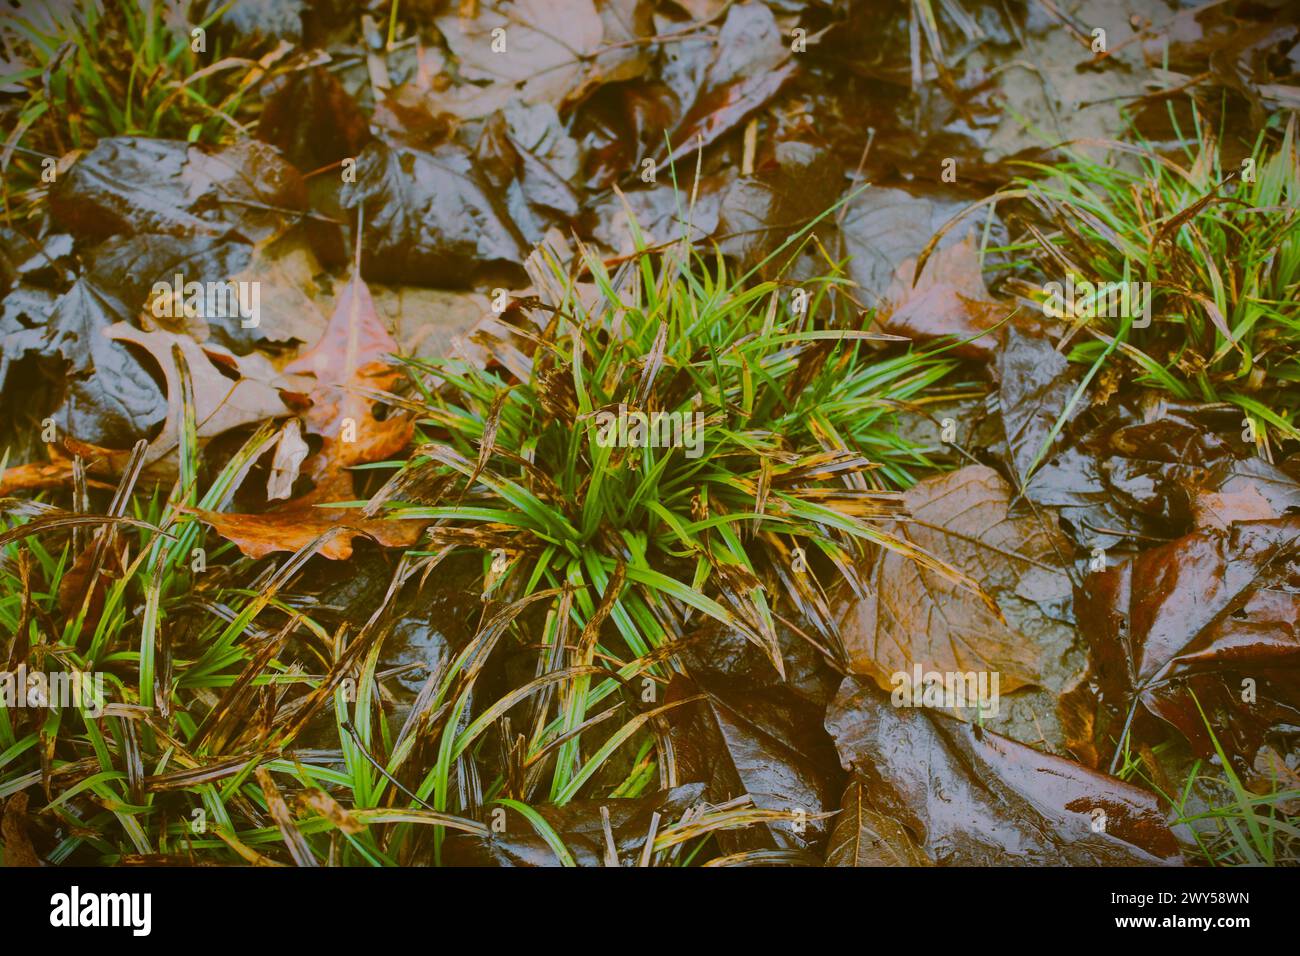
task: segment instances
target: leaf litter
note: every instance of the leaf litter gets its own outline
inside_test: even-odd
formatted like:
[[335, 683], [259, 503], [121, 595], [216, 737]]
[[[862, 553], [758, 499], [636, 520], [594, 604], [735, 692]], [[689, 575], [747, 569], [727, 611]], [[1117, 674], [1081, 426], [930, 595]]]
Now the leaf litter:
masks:
[[[1196, 851], [1166, 777], [1171, 749], [1229, 771], [1292, 816], [1297, 766], [1297, 460], [1293, 443], [1267, 449], [1240, 435], [1241, 407], [1158, 393], [1114, 367], [1086, 375], [1092, 352], [1043, 320], [1015, 256], [1061, 224], [984, 200], [1008, 156], [1050, 156], [1033, 127], [1090, 149], [1120, 134], [1125, 99], [1149, 127], [1162, 90], [1212, 77], [1260, 118], [1295, 98], [1283, 55], [1295, 30], [1237, 20], [1242, 11], [1176, 12], [1114, 31], [1114, 55], [1097, 58], [1052, 4], [964, 19], [946, 4], [935, 33], [884, 10], [833, 12], [802, 3], [484, 2], [394, 18], [393, 36], [293, 3], [228, 14], [221, 29], [300, 43], [304, 25], [340, 43], [282, 63], [263, 87], [256, 139], [232, 132], [217, 145], [117, 134], [63, 154], [36, 233], [6, 228], [0, 244], [4, 399], [37, 379], [52, 396], [59, 441], [3, 473], [3, 492], [68, 494], [70, 508], [36, 513], [6, 501], [6, 521], [34, 526], [5, 537], [0, 617], [22, 656], [49, 617], [91, 633], [88, 663], [110, 648], [139, 656], [138, 718], [176, 755], [172, 769], [144, 776], [134, 724], [110, 745], [127, 772], [119, 801], [182, 796], [241, 774], [226, 808], [244, 823], [201, 850], [245, 862], [336, 863], [344, 834], [373, 859], [489, 865], [829, 864], [833, 865], [1182, 864]], [[663, 519], [679, 550], [660, 568], [685, 590], [654, 597], [644, 531], [578, 549], [560, 577], [510, 521], [583, 523], [581, 493], [552, 513], [562, 475], [529, 474], [538, 446], [512, 452], [501, 440], [521, 427], [509, 392], [537, 380], [548, 416], [576, 424], [593, 385], [616, 380], [598, 345], [561, 364], [567, 321], [655, 293], [643, 247], [676, 256], [683, 232], [713, 263], [694, 274], [698, 296], [749, 269], [771, 279], [771, 312], [788, 307], [796, 275], [836, 277], [789, 343], [789, 403], [822, 372], [928, 350], [962, 385], [880, 404], [917, 422], [906, 468], [878, 431], [861, 450], [813, 414], [821, 455], [802, 460], [743, 420], [772, 370], [738, 348], [710, 360], [744, 370], [713, 420], [763, 460], [738, 486], [760, 517], [818, 514], [823, 532], [811, 557], [774, 539], [753, 568], [716, 555], [747, 556], [750, 532], [719, 500], [692, 500], [689, 526]], [[102, 808], [94, 748], [63, 740], [29, 777], [1, 776], [5, 864], [39, 865], [64, 808], [31, 809], [25, 787], [85, 785], [68, 806]], [[261, 283], [265, 318], [256, 329], [210, 315], [156, 316], [150, 289], [178, 273]], [[897, 674], [997, 674], [1002, 714], [891, 702]], [[646, 348], [624, 397], [635, 405], [711, 388], [699, 356], [675, 356], [663, 343]], [[493, 375], [466, 456], [441, 443], [456, 429], [437, 397]], [[215, 578], [173, 579], [204, 526], [235, 547]], [[508, 490], [521, 512], [474, 507], [510, 465], [529, 477]], [[955, 155], [962, 185], [929, 186], [912, 168]], [[892, 538], [846, 548], [843, 517], [877, 522]], [[147, 522], [126, 510], [154, 482], [175, 496]], [[144, 566], [141, 631], [125, 638], [124, 598]], [[190, 662], [230, 679], [220, 692], [175, 683]], [[1206, 201], [1165, 224], [1159, 241], [1185, 242]], [[127, 847], [119, 859], [172, 859], [165, 841]], [[961, 408], [960, 439], [938, 438], [943, 408]], [[61, 534], [72, 549], [62, 571], [42, 549]], [[201, 713], [196, 734], [169, 721], [176, 705]], [[460, 482], [433, 480], [431, 462], [463, 469]], [[662, 646], [624, 648], [634, 634], [660, 634]], [[810, 56], [791, 48], [792, 28], [805, 25]], [[105, 518], [93, 509], [126, 473]], [[787, 259], [788, 236], [811, 236]], [[979, 200], [989, 218], [958, 215]]]

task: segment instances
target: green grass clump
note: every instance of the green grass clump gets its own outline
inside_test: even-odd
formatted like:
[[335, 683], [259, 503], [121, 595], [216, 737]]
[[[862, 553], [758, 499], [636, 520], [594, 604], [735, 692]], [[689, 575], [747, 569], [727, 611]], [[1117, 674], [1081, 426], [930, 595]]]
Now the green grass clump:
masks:
[[[536, 602], [547, 611], [541, 633], [532, 638], [539, 681], [558, 681], [557, 710], [527, 728], [526, 760], [546, 755], [551, 767], [544, 789], [559, 804], [581, 793], [622, 739], [619, 731], [597, 747], [588, 731], [624, 684], [668, 680], [674, 669], [669, 652], [709, 617], [742, 633], [782, 669], [776, 624], [789, 620], [832, 659], [844, 660], [824, 585], [840, 573], [860, 592], [855, 562], [870, 546], [898, 549], [954, 578], [957, 573], [882, 530], [913, 467], [927, 464], [921, 451], [898, 436], [893, 422], [901, 407], [924, 400], [955, 363], [929, 353], [877, 351], [865, 317], [838, 294], [846, 283], [837, 270], [801, 286], [809, 292], [807, 311], [793, 310], [790, 283], [727, 276], [724, 260], [708, 261], [683, 242], [662, 252], [643, 251], [611, 276], [598, 257], [585, 260], [591, 283], [583, 285], [552, 256], [544, 256], [553, 301], [525, 375], [509, 356], [485, 368], [458, 359], [413, 363], [423, 400], [419, 453], [371, 503], [393, 515], [435, 521], [429, 533], [448, 552], [469, 548], [484, 553], [486, 592], [502, 601]], [[703, 423], [702, 442], [655, 447], [649, 442], [618, 444], [607, 423], [620, 413], [674, 414]], [[438, 780], [425, 782], [436, 810], [448, 808], [446, 764]], [[444, 700], [461, 712], [448, 684]]]
[[1295, 416], [1300, 406], [1300, 168], [1293, 121], [1279, 137], [1262, 132], [1252, 153], [1253, 173], [1248, 181], [1242, 165], [1225, 166], [1217, 139], [1196, 114], [1196, 148], [1186, 147], [1183, 157], [1170, 158], [1143, 144], [1116, 144], [1109, 163], [1066, 149], [1067, 160], [1055, 165], [1028, 163], [1034, 176], [1016, 181], [1013, 190], [1034, 205], [1054, 231], [1034, 233], [1042, 264], [1056, 281], [1068, 274], [1090, 282], [1149, 282], [1153, 299], [1151, 326], [1137, 329], [1128, 317], [1063, 319], [1073, 346], [1069, 357], [1096, 370], [1114, 357], [1125, 362], [1133, 380], [1185, 399], [1235, 403], [1252, 419], [1263, 443], [1300, 438]]
[[[0, 83], [8, 96], [22, 99], [2, 151], [6, 209], [23, 216], [37, 214], [45, 186], [43, 158], [59, 159], [71, 150], [91, 148], [100, 138], [123, 135], [176, 138], [198, 143], [219, 143], [245, 133], [253, 105], [245, 94], [264, 72], [253, 57], [262, 51], [247, 44], [226, 51], [212, 27], [233, 4], [216, 5], [202, 20], [173, 20], [162, 2], [90, 2], [56, 10], [29, 7], [0, 15], [0, 46], [6, 66]], [[203, 51], [195, 51], [191, 29], [205, 30]]]

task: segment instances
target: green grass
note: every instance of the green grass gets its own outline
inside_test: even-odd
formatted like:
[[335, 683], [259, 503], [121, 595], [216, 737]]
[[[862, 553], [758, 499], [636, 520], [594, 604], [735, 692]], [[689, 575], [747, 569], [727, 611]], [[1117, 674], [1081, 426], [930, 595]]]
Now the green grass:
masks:
[[[1300, 800], [1300, 789], [1286, 786], [1279, 780], [1270, 781], [1268, 793], [1249, 790], [1222, 748], [1194, 693], [1192, 698], [1205, 723], [1218, 760], [1211, 762], [1198, 758], [1192, 762], [1176, 793], [1162, 776], [1153, 775], [1139, 752], [1130, 749], [1129, 736], [1124, 737], [1121, 748], [1122, 759], [1115, 775], [1126, 781], [1138, 777], [1143, 785], [1156, 792], [1170, 808], [1170, 822], [1189, 833], [1201, 858], [1210, 866], [1272, 866], [1300, 864], [1300, 829], [1290, 822], [1290, 811], [1283, 808]], [[1162, 762], [1176, 754], [1172, 740], [1153, 747], [1149, 752], [1151, 758]]]
[[1161, 156], [1145, 143], [1114, 144], [1104, 162], [1067, 147], [1063, 163], [1025, 163], [1032, 174], [1013, 183], [1010, 191], [1032, 205], [1045, 228], [1020, 248], [1038, 251], [1038, 264], [1049, 280], [1062, 281], [1067, 273], [1090, 282], [1148, 281], [1153, 299], [1151, 326], [1137, 329], [1127, 317], [1064, 319], [1061, 330], [1072, 344], [1068, 357], [1090, 367], [1089, 379], [1108, 362], [1120, 361], [1129, 380], [1186, 399], [1237, 404], [1249, 416], [1264, 447], [1300, 436], [1295, 418], [1300, 404], [1300, 161], [1297, 157], [1294, 124], [1261, 133], [1253, 148], [1254, 182], [1245, 182], [1241, 166], [1226, 167], [1217, 138], [1195, 111], [1195, 149], [1187, 146], [1182, 156]]
[[[784, 616], [833, 657], [844, 659], [824, 587], [841, 574], [861, 592], [854, 563], [869, 546], [893, 547], [955, 578], [956, 573], [880, 529], [915, 467], [928, 464], [920, 451], [897, 436], [892, 420], [903, 406], [929, 399], [954, 364], [943, 357], [911, 351], [875, 352], [865, 317], [838, 295], [845, 282], [832, 262], [826, 276], [802, 286], [810, 292], [807, 314], [794, 315], [788, 284], [728, 276], [722, 257], [710, 262], [684, 243], [658, 254], [644, 251], [611, 276], [597, 257], [585, 260], [590, 281], [583, 286], [551, 256], [545, 259], [555, 297], [526, 378], [456, 360], [411, 363], [422, 398], [418, 455], [373, 499], [371, 510], [432, 521], [433, 558], [465, 548], [483, 553], [486, 592], [513, 607], [535, 601], [545, 614], [536, 649], [538, 681], [557, 684], [557, 707], [527, 728], [526, 761], [550, 768], [540, 787], [552, 802], [564, 804], [587, 788], [609, 756], [643, 732], [644, 713], [594, 742], [591, 733], [627, 684], [666, 683], [673, 670], [670, 649], [710, 617], [745, 634], [782, 671], [775, 628]], [[601, 417], [620, 408], [701, 417], [704, 441], [665, 447], [618, 445]], [[440, 812], [450, 807], [450, 767], [484, 726], [480, 717], [456, 739], [444, 738], [439, 763], [418, 791]], [[432, 706], [451, 705], [455, 725], [464, 707], [448, 679]]]
[[[38, 214], [44, 190], [42, 159], [56, 160], [73, 150], [90, 148], [100, 139], [123, 134], [176, 138], [198, 143], [217, 143], [245, 133], [253, 105], [246, 93], [264, 74], [254, 58], [264, 51], [246, 44], [224, 51], [213, 27], [232, 4], [212, 5], [206, 16], [179, 29], [164, 18], [164, 3], [89, 2], [69, 12], [11, 11], [0, 18], [0, 45], [9, 64], [2, 85], [21, 88], [22, 105], [3, 147], [4, 196], [8, 213], [23, 216]], [[203, 52], [193, 51], [190, 30], [196, 26], [207, 30]]]

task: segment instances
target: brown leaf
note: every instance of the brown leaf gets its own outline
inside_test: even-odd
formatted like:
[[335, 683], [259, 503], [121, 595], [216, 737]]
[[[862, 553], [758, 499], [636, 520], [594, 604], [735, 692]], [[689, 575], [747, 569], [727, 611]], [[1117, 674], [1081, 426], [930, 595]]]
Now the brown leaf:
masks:
[[1290, 475], [1259, 457], [1227, 461], [1212, 470], [1203, 483], [1193, 485], [1188, 492], [1193, 530], [1227, 530], [1234, 522], [1279, 518], [1300, 512], [1300, 485]]
[[[197, 436], [201, 444], [229, 430], [290, 413], [273, 384], [281, 381], [264, 356], [237, 356], [215, 343], [197, 344], [192, 338], [163, 330], [143, 331], [121, 321], [103, 330], [106, 337], [133, 344], [153, 356], [166, 380], [168, 411], [162, 429], [150, 443], [144, 459], [145, 467], [158, 477], [174, 474], [183, 418], [180, 362], [184, 362], [192, 387]], [[87, 460], [89, 470], [102, 475], [120, 475], [127, 466], [133, 452], [101, 447], [69, 437], [63, 441], [66, 450]], [[59, 462], [44, 467], [55, 475]]]
[[[1093, 742], [1104, 756], [1112, 753], [1135, 707], [1175, 727], [1202, 757], [1215, 754], [1206, 718], [1219, 744], [1247, 777], [1266, 733], [1275, 726], [1300, 724], [1300, 517], [1232, 524], [1228, 531], [1201, 531], [1145, 551], [1130, 560], [1086, 578], [1079, 606], [1079, 622], [1092, 651], [1091, 666], [1104, 720], [1097, 720]], [[1137, 740], [1161, 740], [1149, 723], [1134, 718], [1131, 732]]]
[[309, 447], [302, 438], [300, 421], [296, 418], [290, 418], [284, 425], [277, 440], [267, 484], [267, 500], [290, 499], [293, 486], [299, 475], [300, 466], [309, 452]]
[[5, 805], [3, 815], [0, 819], [0, 836], [2, 840], [4, 867], [39, 867], [43, 865], [41, 859], [35, 850], [28, 834], [28, 822], [27, 809], [29, 797], [25, 792], [19, 791], [11, 796]]
[[[996, 353], [996, 368], [999, 385], [998, 400], [1010, 457], [1020, 488], [1037, 465], [1050, 458], [1052, 447], [1048, 440], [1057, 421], [1068, 405], [1083, 374], [1044, 338], [1024, 335], [1012, 328], [1007, 333], [1005, 346]], [[1087, 405], [1081, 400], [1071, 411], [1067, 421], [1077, 416]]]
[[35, 491], [61, 487], [72, 480], [73, 472], [73, 462], [69, 459], [60, 458], [47, 463], [31, 463], [12, 467], [0, 472], [0, 495], [9, 496], [15, 492], [26, 491]]
[[990, 359], [998, 345], [995, 334], [982, 334], [1014, 314], [1016, 308], [993, 300], [984, 283], [974, 234], [969, 234], [960, 241], [939, 249], [933, 256], [916, 285], [912, 285], [916, 259], [905, 260], [896, 270], [878, 319], [885, 331], [924, 341], [945, 337], [954, 337], [965, 343], [953, 350], [966, 357]]
[[301, 504], [301, 498], [299, 504], [258, 514], [219, 513], [194, 509], [190, 511], [236, 545], [245, 556], [257, 559], [276, 552], [297, 551], [308, 545], [320, 535], [327, 535], [317, 553], [328, 559], [343, 560], [351, 557], [353, 550], [352, 540], [359, 535], [367, 536], [383, 547], [413, 547], [427, 521], [365, 518], [361, 508], [327, 508]]
[[828, 822], [818, 816], [835, 810], [842, 780], [831, 744], [822, 726], [823, 707], [804, 700], [779, 683], [761, 690], [716, 675], [698, 687], [682, 677], [670, 684], [667, 701], [686, 699], [702, 690], [705, 699], [679, 707], [668, 720], [681, 778], [705, 781], [707, 798], [716, 804], [748, 793], [759, 809], [803, 813], [804, 825], [799, 829], [787, 822], [772, 822], [737, 832], [717, 834], [724, 853], [750, 849], [807, 849], [823, 841], [829, 829]]
[[1261, 460], [1239, 459], [1241, 449], [1234, 443], [1240, 430], [1241, 411], [1176, 401], [1161, 393], [1146, 390], [1121, 401], [1059, 451], [1047, 456], [1025, 486], [1026, 498], [1057, 510], [1081, 548], [1112, 547], [1131, 535], [1165, 538], [1176, 537], [1190, 530], [1187, 520], [1187, 493], [1201, 487], [1222, 491], [1241, 491], [1241, 481], [1254, 475], [1261, 492], [1283, 509], [1289, 496], [1298, 502], [1294, 483]]
[[[179, 443], [182, 419], [180, 371], [174, 352], [179, 349], [192, 380], [198, 436], [201, 441], [231, 430], [289, 414], [273, 382], [277, 381], [272, 370], [253, 357], [240, 357], [213, 343], [200, 346], [189, 337], [161, 330], [144, 332], [126, 323], [117, 323], [105, 332], [112, 339], [137, 345], [152, 355], [164, 374], [170, 410], [162, 430], [152, 443], [145, 463], [152, 463], [173, 452]], [[234, 380], [218, 368], [219, 363], [234, 376]]]
[[[98, 544], [105, 528], [78, 555], [59, 581], [58, 600], [60, 609], [66, 617], [71, 618], [79, 613], [90, 591], [84, 627], [95, 628], [101, 615], [108, 586], [121, 575], [126, 544], [115, 534], [109, 535], [104, 545]], [[98, 553], [102, 550], [103, 555], [96, 578], [93, 582], [91, 576], [95, 569]]]
[[355, 157], [371, 138], [365, 115], [328, 68], [317, 66], [310, 69], [292, 72], [278, 82], [275, 92], [267, 97], [258, 125], [257, 138], [276, 146], [301, 170], [314, 170], [347, 157]]
[[891, 706], [890, 697], [867, 681], [847, 677], [829, 711], [826, 723], [845, 767], [854, 772], [873, 808], [918, 835], [921, 849], [935, 864], [946, 865], [1149, 865], [1182, 863], [1178, 844], [1151, 793], [929, 709]]
[[[995, 613], [977, 595], [894, 551], [879, 552], [874, 560], [869, 597], [850, 605], [840, 626], [852, 673], [871, 675], [882, 689], [891, 689], [896, 672], [912, 676], [916, 665], [924, 672], [997, 672], [1002, 693], [1039, 681], [1037, 646], [1033, 638], [1050, 624], [1035, 602], [1051, 603], [1071, 588], [1060, 561], [1070, 548], [1053, 521], [1045, 526], [1033, 517], [1013, 518], [1008, 513], [1012, 490], [994, 470], [974, 464], [956, 472], [925, 479], [905, 494], [905, 506], [913, 521], [899, 523], [895, 534], [932, 554], [974, 579], [1004, 613]], [[1019, 604], [1026, 605], [1009, 624], [1004, 614]]]
[[[461, 75], [470, 80], [488, 80], [515, 91], [526, 103], [548, 102], [558, 106], [579, 101], [597, 84], [631, 79], [644, 70], [648, 60], [643, 44], [628, 42], [651, 32], [646, 9], [633, 0], [482, 0], [472, 18], [448, 14], [435, 20], [457, 61]], [[505, 29], [506, 52], [497, 51], [493, 30]]]
[[366, 518], [361, 509], [318, 507], [328, 502], [353, 500], [356, 496], [350, 466], [379, 461], [395, 455], [408, 445], [415, 425], [405, 415], [394, 413], [380, 420], [375, 413], [376, 404], [402, 375], [390, 362], [398, 347], [377, 314], [366, 284], [357, 276], [341, 292], [334, 312], [319, 342], [288, 365], [285, 373], [303, 376], [309, 383], [310, 406], [304, 414], [308, 431], [323, 438], [321, 450], [303, 463], [301, 471], [314, 481], [313, 489], [301, 497], [261, 514], [223, 514], [195, 510], [195, 514], [237, 545], [247, 557], [259, 558], [276, 551], [296, 551], [326, 534], [318, 553], [330, 559], [346, 559], [352, 555], [352, 539], [362, 533], [385, 547], [408, 547], [414, 544], [426, 522]]
[[826, 861], [827, 866], [867, 867], [888, 866], [931, 866], [931, 861], [921, 850], [912, 834], [896, 820], [873, 809], [867, 800], [865, 786], [855, 778], [848, 785], [845, 791], [840, 812], [830, 837]]
[[286, 373], [311, 376], [315, 383], [310, 394], [311, 406], [305, 416], [308, 432], [323, 437], [321, 452], [308, 461], [305, 471], [317, 484], [313, 502], [354, 496], [349, 466], [382, 460], [402, 450], [410, 441], [414, 424], [403, 415], [393, 414], [381, 420], [375, 417], [376, 394], [385, 392], [401, 379], [401, 372], [393, 366], [391, 357], [399, 346], [378, 317], [368, 287], [360, 277], [355, 275], [340, 295], [328, 325], [320, 340], [286, 367]]
[[709, 144], [736, 127], [748, 116], [769, 101], [799, 70], [798, 57], [792, 55], [772, 11], [764, 4], [748, 2], [733, 4], [718, 32], [715, 51], [711, 56], [701, 87], [695, 94], [694, 102], [671, 136], [672, 148], [668, 161], [680, 162], [682, 158]]

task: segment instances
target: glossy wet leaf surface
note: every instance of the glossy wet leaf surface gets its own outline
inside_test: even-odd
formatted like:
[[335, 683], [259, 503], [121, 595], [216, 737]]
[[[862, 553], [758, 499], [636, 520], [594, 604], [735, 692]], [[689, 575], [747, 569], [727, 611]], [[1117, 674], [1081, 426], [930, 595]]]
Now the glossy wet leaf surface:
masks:
[[[1152, 549], [1086, 580], [1079, 610], [1082, 628], [1092, 648], [1096, 686], [1109, 718], [1099, 736], [1105, 742], [1136, 708], [1173, 726], [1204, 756], [1215, 752], [1210, 733], [1232, 759], [1247, 768], [1270, 728], [1294, 724], [1300, 709], [1297, 681], [1300, 651], [1296, 628], [1300, 615], [1296, 562], [1300, 541], [1300, 518], [1233, 522], [1226, 531], [1199, 532]], [[1100, 756], [1109, 753], [1103, 742]]]
[[[932, 862], [948, 865], [1073, 865], [1145, 866], [1181, 863], [1178, 845], [1154, 796], [1147, 791], [927, 709], [892, 707], [888, 694], [854, 677], [845, 680], [827, 715], [827, 729], [835, 739], [842, 763], [853, 773], [873, 806], [904, 826]], [[1104, 815], [1104, 830], [1094, 830], [1098, 812]]]

